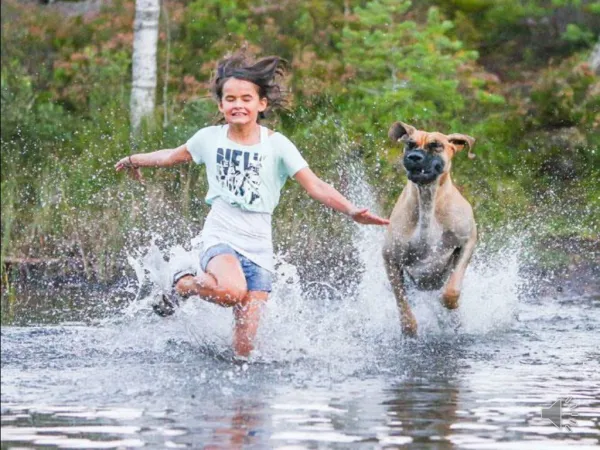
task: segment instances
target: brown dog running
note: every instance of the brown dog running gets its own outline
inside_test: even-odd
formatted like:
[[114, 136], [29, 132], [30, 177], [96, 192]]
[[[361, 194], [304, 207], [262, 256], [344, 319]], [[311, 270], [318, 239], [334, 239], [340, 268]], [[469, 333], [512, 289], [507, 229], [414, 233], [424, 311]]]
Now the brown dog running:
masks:
[[396, 122], [389, 130], [390, 140], [404, 144], [403, 164], [409, 179], [392, 212], [383, 250], [386, 270], [394, 292], [400, 313], [402, 330], [406, 334], [416, 336], [417, 323], [408, 303], [405, 290], [405, 276], [409, 276], [420, 290], [434, 290], [442, 288], [442, 302], [447, 309], [457, 309], [464, 274], [474, 250], [477, 239], [477, 231], [471, 206], [453, 184], [450, 176], [451, 160], [457, 152], [468, 146], [470, 159], [474, 157], [471, 152], [475, 139], [466, 135], [422, 131], [401, 122]]

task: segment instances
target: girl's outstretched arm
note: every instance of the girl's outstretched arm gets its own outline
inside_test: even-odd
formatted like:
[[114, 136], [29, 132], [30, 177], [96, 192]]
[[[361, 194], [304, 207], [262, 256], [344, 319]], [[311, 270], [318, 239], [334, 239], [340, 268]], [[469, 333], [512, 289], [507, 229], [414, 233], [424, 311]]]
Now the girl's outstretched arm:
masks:
[[333, 187], [316, 176], [310, 168], [305, 168], [298, 171], [294, 177], [302, 186], [312, 198], [333, 209], [348, 215], [357, 222], [362, 224], [385, 225], [389, 224], [389, 221], [369, 212], [367, 208], [358, 208], [354, 205]]
[[133, 177], [137, 179], [141, 179], [141, 175], [139, 171], [139, 167], [168, 167], [187, 162], [192, 161], [192, 157], [187, 148], [186, 143], [174, 149], [159, 150], [154, 152], [136, 154], [123, 158], [115, 164], [116, 171], [120, 171], [126, 169], [132, 170]]

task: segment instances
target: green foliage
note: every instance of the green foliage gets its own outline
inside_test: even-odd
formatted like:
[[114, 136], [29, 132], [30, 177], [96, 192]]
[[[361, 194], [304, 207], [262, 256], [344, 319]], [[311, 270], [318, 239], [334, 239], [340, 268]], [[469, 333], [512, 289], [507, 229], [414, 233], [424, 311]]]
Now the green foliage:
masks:
[[201, 0], [190, 3], [186, 12], [185, 28], [186, 40], [191, 47], [202, 51], [208, 60], [217, 59], [233, 45], [239, 45], [252, 32], [256, 33], [256, 28], [251, 29], [246, 25], [249, 13], [247, 3], [236, 0]]
[[600, 1], [595, 1], [588, 3], [587, 8], [587, 9], [590, 13], [600, 15]]
[[[34, 139], [41, 142], [57, 140], [64, 140], [70, 138], [70, 131], [62, 126], [67, 122], [65, 113], [62, 107], [51, 101], [45, 93], [34, 90], [32, 77], [24, 72], [17, 60], [2, 66], [0, 74], [1, 92], [1, 135], [3, 143]], [[35, 158], [41, 155], [34, 155], [26, 150], [20, 154], [27, 158]], [[31, 163], [35, 161], [28, 159], [22, 162]]]
[[531, 100], [532, 106], [530, 114], [531, 123], [538, 127], [543, 126], [557, 127], [578, 125], [592, 125], [595, 120], [599, 105], [598, 86], [598, 78], [588, 66], [581, 61], [581, 55], [566, 60], [557, 67], [553, 67], [544, 71], [538, 81], [534, 84], [531, 94]]
[[462, 43], [451, 36], [452, 22], [442, 19], [437, 8], [430, 8], [424, 25], [409, 19], [410, 2], [400, 3], [388, 0], [369, 2], [365, 8], [357, 8], [356, 13], [358, 20], [344, 30], [341, 48], [350, 74], [345, 95], [340, 99], [346, 106], [349, 121], [359, 122], [363, 132], [375, 132], [399, 119], [425, 127], [445, 127], [456, 122], [458, 118], [475, 105], [479, 108], [504, 103], [503, 96], [486, 91], [486, 82], [475, 75], [477, 52], [465, 49]]
[[568, 24], [565, 32], [561, 36], [564, 40], [570, 43], [575, 44], [582, 44], [585, 46], [590, 46], [594, 41], [594, 33], [588, 30], [582, 29], [578, 25], [574, 24]]
[[[86, 276], [107, 279], [118, 273], [117, 263], [156, 232], [175, 243], [198, 232], [207, 209], [202, 200], [206, 188], [203, 169], [193, 165], [170, 170], [146, 171], [147, 185], [141, 186], [114, 172], [114, 162], [128, 153], [180, 146], [199, 128], [215, 122], [216, 108], [206, 89], [217, 58], [243, 45], [260, 55], [277, 54], [289, 60], [294, 71], [288, 85], [292, 94], [290, 108], [271, 124], [294, 141], [317, 174], [347, 193], [351, 179], [348, 168], [359, 161], [385, 212], [389, 212], [406, 179], [398, 164], [402, 149], [387, 142], [387, 128], [398, 119], [422, 129], [468, 133], [477, 139], [474, 162], [459, 153], [453, 161], [453, 177], [474, 207], [482, 229], [497, 227], [545, 204], [562, 203], [555, 199], [539, 201], [539, 192], [553, 191], [558, 197], [574, 199], [564, 210], [549, 210], [549, 233], [568, 231], [568, 214], [582, 214], [580, 234], [596, 237], [598, 228], [590, 217], [600, 197], [596, 182], [600, 143], [600, 89], [597, 77], [585, 63], [588, 49], [597, 38], [599, 3], [587, 1], [445, 0], [411, 3], [388, 0], [290, 0], [281, 4], [243, 0], [166, 1], [170, 19], [162, 21], [159, 51], [159, 85], [167, 84], [165, 99], [169, 120], [164, 129], [150, 127], [131, 148], [128, 119], [133, 11], [134, 3], [115, 0], [96, 15], [66, 17], [34, 3], [2, 1], [1, 135], [2, 256], [67, 256], [82, 259]], [[296, 184], [290, 184], [275, 217], [278, 248], [288, 248], [310, 226], [321, 231], [311, 234], [299, 259], [316, 255], [328, 240], [348, 243], [347, 219], [327, 211], [306, 196]], [[167, 25], [171, 34], [169, 78], [165, 76]], [[162, 111], [156, 110], [156, 123], [162, 121]], [[334, 251], [346, 252], [342, 244]]]
[[441, 9], [453, 18], [457, 26], [457, 35], [470, 46], [488, 54], [490, 58], [484, 57], [485, 63], [509, 78], [517, 77], [525, 70], [537, 69], [545, 65], [548, 59], [555, 57], [564, 57], [577, 50], [589, 48], [598, 37], [600, 26], [600, 2], [589, 0], [505, 0], [501, 1], [487, 0], [435, 0], [427, 3], [439, 5]]

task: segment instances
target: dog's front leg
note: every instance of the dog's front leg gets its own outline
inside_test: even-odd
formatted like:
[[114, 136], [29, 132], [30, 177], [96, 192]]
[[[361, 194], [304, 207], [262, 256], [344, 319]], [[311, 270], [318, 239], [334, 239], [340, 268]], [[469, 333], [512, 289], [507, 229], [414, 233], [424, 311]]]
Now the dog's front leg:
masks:
[[408, 303], [404, 285], [404, 278], [403, 267], [398, 263], [398, 259], [388, 250], [384, 250], [384, 258], [387, 275], [392, 287], [400, 315], [400, 320], [403, 334], [414, 337], [417, 333], [417, 323], [414, 315]]
[[467, 242], [461, 248], [456, 261], [455, 267], [443, 289], [442, 296], [442, 301], [445, 307], [449, 309], [456, 309], [459, 305], [458, 301], [461, 293], [462, 283], [468, 265], [474, 251], [477, 238], [476, 228], [474, 226], [472, 232]]

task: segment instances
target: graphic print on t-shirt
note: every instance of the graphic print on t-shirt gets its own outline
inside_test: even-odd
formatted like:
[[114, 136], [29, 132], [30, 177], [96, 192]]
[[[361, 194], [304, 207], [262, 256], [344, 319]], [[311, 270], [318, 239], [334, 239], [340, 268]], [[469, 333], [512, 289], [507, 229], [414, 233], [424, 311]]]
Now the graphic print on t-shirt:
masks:
[[251, 204], [260, 197], [259, 193], [260, 179], [259, 173], [265, 158], [258, 153], [254, 153], [233, 149], [228, 149], [218, 148], [216, 157], [217, 167], [217, 180], [221, 186], [235, 195], [244, 199], [246, 203]]

